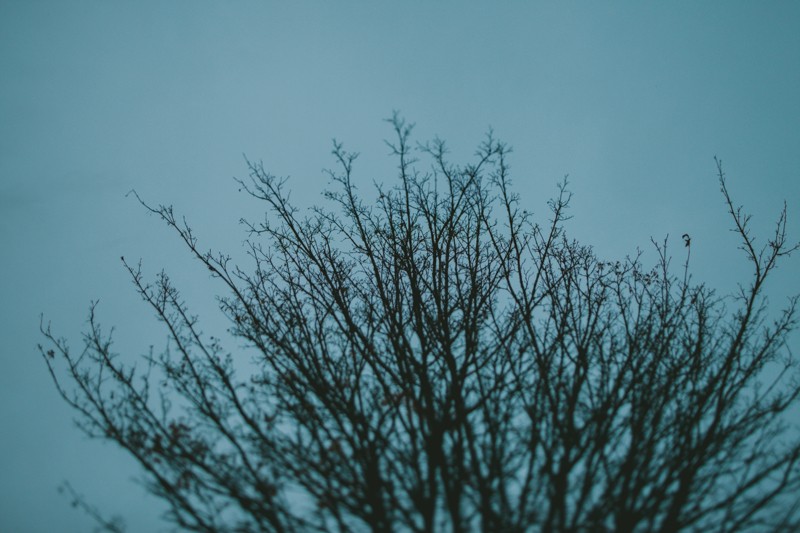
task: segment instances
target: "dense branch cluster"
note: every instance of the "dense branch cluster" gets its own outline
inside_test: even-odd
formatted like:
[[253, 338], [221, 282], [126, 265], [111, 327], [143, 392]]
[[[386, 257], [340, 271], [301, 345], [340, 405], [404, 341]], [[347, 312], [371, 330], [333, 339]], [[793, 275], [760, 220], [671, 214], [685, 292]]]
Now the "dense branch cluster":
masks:
[[[251, 179], [240, 185], [269, 208], [264, 223], [247, 223], [252, 270], [235, 267], [226, 256], [201, 251], [189, 226], [168, 207], [146, 207], [166, 221], [227, 292], [220, 302], [233, 334], [256, 352], [254, 375], [245, 381], [233, 371], [246, 366], [216, 338], [205, 336], [166, 274], [148, 284], [138, 267], [125, 262], [137, 289], [169, 330], [170, 349], [147, 357], [144, 372], [122, 363], [92, 315], [84, 352], [76, 356], [45, 327], [53, 347], [42, 352], [60, 392], [79, 413], [87, 433], [116, 442], [141, 463], [149, 490], [169, 504], [168, 518], [182, 529], [194, 531], [543, 531], [785, 531], [797, 526], [800, 483], [800, 438], [783, 415], [797, 403], [800, 388], [785, 340], [796, 324], [796, 297], [782, 313], [765, 308], [763, 284], [779, 259], [797, 248], [787, 242], [785, 208], [768, 245], [757, 249], [745, 214], [732, 203], [719, 165], [721, 189], [754, 275], [738, 294], [726, 299], [689, 279], [686, 265], [678, 276], [670, 270], [666, 241], [654, 244], [660, 261], [646, 269], [638, 257], [609, 263], [563, 233], [569, 194], [562, 185], [547, 224], [536, 224], [510, 188], [507, 146], [488, 136], [470, 166], [451, 165], [443, 141], [412, 147], [409, 125], [394, 117], [395, 141], [389, 145], [398, 162], [399, 184], [389, 189], [377, 185], [377, 201], [367, 205], [351, 181], [355, 156], [335, 143], [334, 191], [327, 193], [328, 205], [302, 215], [288, 200], [283, 181], [250, 162]], [[432, 164], [424, 172], [414, 154]]]

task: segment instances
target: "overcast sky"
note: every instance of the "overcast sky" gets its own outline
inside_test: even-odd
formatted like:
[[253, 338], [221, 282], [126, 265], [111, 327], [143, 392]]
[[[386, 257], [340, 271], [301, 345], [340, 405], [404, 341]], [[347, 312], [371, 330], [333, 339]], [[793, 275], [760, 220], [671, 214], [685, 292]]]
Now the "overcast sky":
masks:
[[[0, 363], [0, 532], [90, 531], [93, 523], [55, 490], [64, 479], [105, 512], [123, 514], [131, 532], [158, 531], [160, 504], [142, 494], [133, 463], [112, 445], [87, 440], [73, 425], [71, 412], [58, 397], [36, 350], [40, 313], [78, 349], [90, 301], [98, 298], [101, 323], [116, 327], [117, 350], [129, 357], [164, 345], [167, 336], [135, 293], [118, 258], [141, 259], [149, 276], [166, 267], [211, 334], [227, 326], [214, 311], [215, 286], [160, 222], [125, 194], [132, 188], [149, 202], [171, 204], [194, 225], [203, 246], [237, 253], [245, 236], [237, 221], [244, 215], [256, 217], [262, 207], [238, 191], [232, 177], [247, 175], [242, 155], [261, 160], [274, 174], [289, 175], [294, 200], [306, 206], [320, 200], [333, 137], [360, 153], [355, 176], [365, 189], [373, 181], [392, 183], [394, 166], [382, 141], [392, 133], [382, 120], [397, 109], [416, 125], [416, 139], [445, 138], [454, 156], [465, 163], [489, 128], [515, 148], [511, 160], [515, 183], [527, 207], [546, 219], [546, 200], [566, 173], [575, 194], [569, 231], [608, 258], [619, 258], [670, 234], [677, 260], [683, 261], [679, 235], [692, 234], [692, 272], [695, 277], [727, 292], [748, 275], [718, 191], [713, 156], [723, 158], [734, 198], [753, 213], [756, 231], [768, 231], [784, 199], [789, 202], [789, 229], [800, 238], [800, 2], [467, 2], [351, 2], [187, 1], [152, 2], [0, 0]], [[769, 288], [774, 303], [800, 291], [800, 257], [780, 269]]]

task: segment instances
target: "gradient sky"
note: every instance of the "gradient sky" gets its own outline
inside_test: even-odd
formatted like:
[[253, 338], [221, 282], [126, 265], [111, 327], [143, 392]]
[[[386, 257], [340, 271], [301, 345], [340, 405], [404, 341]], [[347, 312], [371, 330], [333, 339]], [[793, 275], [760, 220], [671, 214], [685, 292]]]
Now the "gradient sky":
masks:
[[[0, 339], [0, 532], [90, 531], [93, 523], [55, 490], [64, 479], [105, 512], [123, 514], [131, 532], [157, 531], [161, 506], [132, 482], [138, 474], [131, 460], [109, 444], [87, 440], [73, 425], [72, 414], [56, 393], [36, 350], [40, 312], [78, 349], [90, 300], [99, 299], [101, 323], [116, 327], [117, 350], [129, 356], [165, 346], [166, 336], [134, 291], [118, 258], [141, 259], [148, 274], [167, 268], [210, 334], [227, 326], [214, 311], [215, 286], [163, 225], [124, 194], [133, 188], [149, 202], [171, 204], [189, 219], [205, 247], [237, 253], [245, 236], [237, 220], [258, 215], [262, 206], [238, 191], [231, 177], [247, 175], [242, 155], [261, 160], [274, 174], [289, 175], [293, 198], [303, 206], [317, 202], [327, 181], [322, 169], [334, 165], [329, 152], [334, 136], [361, 154], [355, 171], [358, 183], [392, 182], [394, 165], [382, 140], [392, 134], [383, 120], [396, 108], [415, 124], [418, 141], [438, 135], [448, 141], [456, 160], [468, 159], [489, 127], [513, 146], [512, 171], [526, 207], [546, 218], [546, 201], [563, 175], [569, 174], [574, 197], [570, 232], [606, 258], [618, 258], [669, 234], [677, 260], [684, 261], [678, 235], [692, 234], [692, 271], [695, 278], [729, 292], [747, 273], [718, 190], [713, 155], [723, 158], [734, 198], [754, 214], [754, 231], [768, 231], [784, 199], [789, 202], [789, 229], [797, 239], [800, 229], [800, 2], [675, 1], [671, 2], [350, 2], [188, 1], [152, 2], [0, 0]], [[800, 290], [800, 258], [795, 258], [778, 271], [768, 290], [776, 304]]]

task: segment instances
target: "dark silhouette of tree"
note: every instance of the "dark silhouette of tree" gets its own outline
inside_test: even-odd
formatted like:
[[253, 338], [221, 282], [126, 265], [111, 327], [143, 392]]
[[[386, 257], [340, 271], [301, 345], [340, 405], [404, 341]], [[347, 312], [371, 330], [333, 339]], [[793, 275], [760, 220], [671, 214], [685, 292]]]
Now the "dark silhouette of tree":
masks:
[[[123, 260], [137, 290], [167, 328], [172, 343], [164, 353], [147, 356], [144, 370], [122, 363], [91, 312], [84, 350], [77, 356], [43, 324], [50, 346], [41, 350], [58, 390], [76, 411], [86, 434], [117, 443], [141, 464], [149, 491], [169, 504], [168, 520], [189, 531], [357, 531], [626, 532], [798, 530], [800, 437], [786, 415], [799, 401], [798, 375], [786, 341], [796, 324], [796, 296], [782, 312], [767, 309], [763, 285], [780, 260], [799, 247], [787, 242], [785, 205], [768, 245], [758, 248], [748, 225], [750, 218], [731, 201], [721, 164], [717, 162], [722, 193], [753, 275], [736, 294], [723, 298], [688, 276], [688, 259], [677, 275], [671, 270], [666, 241], [653, 243], [659, 258], [654, 268], [644, 268], [640, 256], [616, 262], [600, 261], [591, 248], [567, 238], [563, 229], [570, 195], [564, 182], [551, 202], [549, 223], [536, 224], [509, 185], [508, 148], [489, 135], [466, 167], [450, 164], [443, 141], [411, 146], [411, 127], [397, 116], [391, 120], [397, 139], [388, 144], [398, 163], [399, 182], [390, 189], [376, 184], [377, 200], [367, 203], [351, 183], [355, 155], [333, 142], [337, 164], [327, 205], [303, 214], [289, 202], [285, 182], [249, 161], [250, 178], [239, 185], [269, 208], [264, 223], [246, 223], [252, 271], [235, 266], [228, 256], [202, 251], [191, 228], [168, 207], [143, 205], [163, 219], [226, 291], [219, 301], [233, 337], [256, 352], [256, 372], [244, 381], [233, 372], [240, 356], [225, 351], [219, 338], [205, 336], [166, 273], [147, 283], [139, 267]], [[433, 164], [423, 171], [415, 156]]]

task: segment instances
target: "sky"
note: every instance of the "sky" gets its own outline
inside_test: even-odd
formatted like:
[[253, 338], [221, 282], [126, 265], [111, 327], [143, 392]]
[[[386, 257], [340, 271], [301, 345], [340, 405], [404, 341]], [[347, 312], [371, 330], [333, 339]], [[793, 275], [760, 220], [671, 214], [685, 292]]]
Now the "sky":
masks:
[[[210, 333], [226, 330], [213, 301], [219, 289], [162, 223], [125, 194], [133, 188], [147, 202], [170, 204], [190, 221], [203, 247], [238, 254], [245, 236], [239, 218], [259, 216], [263, 207], [240, 191], [232, 178], [248, 175], [243, 154], [288, 179], [293, 201], [308, 207], [322, 199], [333, 137], [359, 153], [354, 180], [366, 191], [373, 181], [392, 184], [395, 166], [383, 141], [392, 135], [384, 119], [397, 110], [415, 125], [416, 140], [446, 139], [455, 161], [466, 163], [489, 129], [512, 146], [512, 177], [526, 207], [546, 221], [546, 202], [566, 174], [574, 194], [568, 231], [606, 258], [621, 258], [669, 235], [677, 263], [683, 263], [680, 234], [692, 235], [692, 276], [725, 293], [749, 276], [720, 193], [713, 156], [722, 158], [733, 198], [753, 214], [753, 231], [765, 236], [786, 199], [790, 234], [800, 239], [800, 3], [788, 1], [556, 2], [531, 1], [281, 2], [0, 0], [0, 339], [0, 532], [92, 531], [93, 522], [56, 489], [65, 480], [105, 513], [123, 515], [131, 532], [165, 530], [161, 503], [143, 494], [135, 464], [111, 444], [86, 439], [73, 423], [73, 414], [57, 394], [37, 350], [40, 314], [77, 349], [91, 302], [99, 299], [98, 315], [105, 328], [115, 327], [116, 350], [129, 357], [166, 345], [166, 335], [133, 288], [118, 258], [141, 259], [145, 273], [169, 272]], [[775, 306], [800, 290], [800, 256], [778, 269], [767, 291]]]

